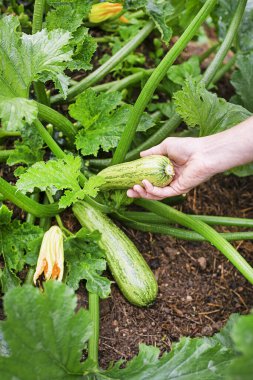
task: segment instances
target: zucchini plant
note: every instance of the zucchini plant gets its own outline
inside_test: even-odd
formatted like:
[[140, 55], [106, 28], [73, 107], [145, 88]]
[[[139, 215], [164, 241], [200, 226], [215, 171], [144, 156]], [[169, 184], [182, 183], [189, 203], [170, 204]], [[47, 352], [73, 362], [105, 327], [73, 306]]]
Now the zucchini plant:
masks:
[[[220, 233], [210, 226], [253, 227], [252, 219], [222, 217], [206, 215], [187, 215], [161, 202], [138, 200], [128, 209], [131, 202], [123, 191], [147, 179], [158, 187], [168, 186], [174, 175], [173, 163], [164, 155], [139, 158], [140, 151], [159, 143], [172, 134], [206, 135], [230, 127], [252, 114], [249, 99], [244, 97], [241, 88], [247, 77], [243, 65], [245, 55], [248, 71], [252, 60], [251, 45], [245, 42], [249, 50], [245, 52], [235, 37], [241, 35], [253, 13], [244, 15], [247, 0], [236, 1], [231, 10], [231, 17], [224, 17], [224, 4], [215, 0], [197, 1], [152, 0], [115, 2], [34, 0], [22, 6], [15, 0], [7, 7], [3, 1], [0, 6], [4, 14], [0, 19], [0, 120], [0, 149], [1, 175], [0, 182], [0, 253], [1, 257], [0, 282], [7, 320], [0, 323], [0, 372], [4, 380], [17, 379], [23, 380], [56, 378], [103, 379], [193, 379], [201, 373], [206, 379], [237, 378], [236, 366], [246, 373], [251, 350], [249, 346], [244, 351], [238, 338], [246, 325], [252, 326], [252, 316], [232, 317], [224, 331], [211, 338], [183, 338], [172, 346], [172, 352], [161, 355], [156, 347], [140, 345], [140, 353], [121, 369], [121, 361], [104, 370], [100, 369], [98, 352], [99, 336], [99, 299], [109, 298], [111, 282], [103, 273], [108, 266], [115, 282], [128, 302], [139, 307], [155, 307], [158, 288], [156, 277], [135, 245], [114, 219], [133, 229], [168, 235], [181, 239], [210, 242], [253, 284], [253, 268], [228, 241], [253, 240], [253, 231], [241, 231]], [[216, 29], [221, 40], [206, 49], [202, 56], [183, 60], [182, 53], [192, 39], [210, 41], [206, 30]], [[210, 91], [235, 65], [237, 69], [231, 80], [237, 93], [231, 104]], [[79, 287], [80, 282], [84, 282], [88, 293], [88, 309], [75, 312], [76, 300], [74, 293]], [[191, 111], [198, 108], [203, 115], [209, 114], [208, 123]], [[78, 231], [67, 221], [69, 217], [82, 225]], [[205, 71], [200, 64], [215, 53]], [[237, 169], [248, 175], [251, 167]], [[223, 30], [216, 13], [223, 15]], [[16, 217], [18, 208], [21, 220], [13, 218], [12, 207]], [[53, 238], [51, 231], [58, 231], [59, 239]], [[33, 277], [37, 281], [38, 289], [31, 285]], [[158, 50], [147, 54], [149, 45]], [[59, 282], [47, 281], [48, 277], [58, 278]], [[136, 205], [149, 211], [135, 211]], [[194, 353], [194, 359], [188, 364], [188, 357]], [[231, 59], [224, 64], [224, 58], [232, 55]], [[55, 252], [60, 243], [60, 256]], [[183, 197], [169, 202], [182, 201]], [[140, 61], [139, 56], [148, 58]]]

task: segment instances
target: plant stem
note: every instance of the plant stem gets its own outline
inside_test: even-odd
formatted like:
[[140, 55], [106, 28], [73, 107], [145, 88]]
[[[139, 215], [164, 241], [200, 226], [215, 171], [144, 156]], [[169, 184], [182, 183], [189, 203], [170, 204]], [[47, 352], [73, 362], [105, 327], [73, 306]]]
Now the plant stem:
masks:
[[[50, 228], [51, 222], [51, 218], [49, 217], [42, 217], [44, 218], [40, 218], [39, 226], [45, 231], [46, 231]], [[43, 204], [45, 205], [49, 204], [49, 202], [46, 193], [44, 196]]]
[[[191, 241], [207, 241], [207, 239], [201, 235], [195, 232], [183, 229], [172, 227], [165, 225], [160, 224], [144, 223], [133, 221], [126, 221], [126, 220], [122, 222], [128, 227], [138, 230], [142, 231], [147, 232], [157, 233], [174, 237], [179, 239]], [[237, 232], [219, 233], [222, 237], [228, 241], [249, 240], [253, 240], [253, 231], [249, 231], [245, 232]]]
[[139, 199], [134, 202], [138, 205], [172, 221], [195, 231], [201, 235], [227, 257], [227, 258], [242, 274], [252, 285], [253, 283], [253, 268], [249, 264], [230, 243], [223, 238], [219, 233], [205, 223], [199, 220], [197, 220], [167, 205], [165, 205], [159, 202], [141, 199]]
[[88, 345], [88, 358], [94, 363], [97, 368], [98, 366], [98, 354], [99, 332], [99, 297], [97, 294], [88, 292], [89, 302], [89, 310], [93, 324], [92, 327], [92, 334], [89, 340]]
[[18, 131], [6, 131], [2, 129], [0, 129], [0, 140], [1, 138], [14, 137], [20, 137], [21, 135], [22, 134]]
[[10, 155], [14, 150], [12, 149], [8, 149], [10, 150], [0, 150], [0, 163], [2, 163], [6, 162]]
[[238, 5], [231, 22], [226, 35], [212, 63], [207, 69], [205, 73], [205, 78], [203, 78], [203, 82], [204, 81], [206, 85], [210, 84], [213, 78], [214, 74], [218, 70], [227, 54], [228, 50], [228, 46], [229, 48], [231, 46], [239, 28], [245, 9], [247, 2], [247, 0], [242, 0], [238, 2]]
[[65, 158], [66, 155], [56, 142], [54, 140], [39, 120], [35, 120], [34, 123], [35, 126], [40, 135], [49, 148], [57, 158]]
[[[92, 86], [106, 76], [112, 69], [126, 58], [129, 54], [131, 52], [143, 42], [153, 29], [154, 25], [153, 21], [149, 21], [137, 34], [137, 35], [124, 46], [115, 54], [96, 70], [76, 84], [69, 89], [67, 100], [71, 99], [86, 89]], [[52, 104], [63, 100], [63, 96], [60, 94], [52, 97], [51, 100]]]
[[[29, 224], [34, 224], [36, 219], [36, 218], [33, 214], [29, 213], [27, 213], [26, 218], [26, 222], [31, 223]], [[30, 195], [30, 199], [31, 199], [37, 202], [39, 201], [39, 192], [35, 193]]]
[[39, 103], [37, 103], [38, 111], [38, 117], [44, 121], [48, 123], [50, 123], [58, 130], [62, 131], [64, 135], [68, 137], [69, 138], [71, 142], [73, 142], [76, 134], [77, 130], [71, 121], [69, 120], [64, 116], [55, 110], [43, 104]]
[[[45, 0], [35, 0], [34, 7], [33, 17], [32, 28], [32, 34], [34, 34], [40, 31], [41, 31], [42, 27], [43, 16], [45, 4]], [[44, 84], [41, 82], [34, 82], [33, 86], [35, 91], [36, 97], [40, 103], [45, 103], [43, 104], [50, 105], [49, 100], [46, 93]]]
[[58, 204], [48, 205], [42, 205], [31, 199], [27, 196], [21, 193], [16, 187], [11, 185], [0, 176], [0, 192], [3, 196], [14, 204], [19, 207], [25, 211], [30, 213], [38, 217], [48, 217], [56, 215], [59, 211]]
[[24, 283], [29, 285], [33, 284], [33, 278], [35, 270], [34, 267], [30, 267], [28, 270]]
[[109, 88], [107, 92], [118, 91], [119, 91], [126, 88], [126, 87], [130, 86], [139, 82], [146, 77], [149, 77], [152, 73], [155, 70], [153, 69], [149, 69], [147, 70], [143, 70], [141, 71], [128, 76], [120, 80], [114, 82], [114, 84]]
[[[244, 227], [253, 228], [253, 219], [245, 218], [228, 217], [203, 215], [194, 215], [190, 214], [189, 216], [197, 220], [200, 220], [210, 225], [227, 226], [231, 226]], [[164, 224], [169, 224], [174, 223], [168, 219], [151, 212], [135, 211], [122, 211], [119, 213], [117, 213], [117, 216], [129, 219], [129, 221], [141, 222], [141, 223]]]
[[215, 83], [216, 83], [232, 68], [236, 61], [236, 55], [234, 55], [230, 60], [219, 69], [214, 77], [212, 82]]
[[112, 164], [117, 164], [123, 162], [131, 144], [141, 117], [154, 92], [159, 84], [166, 74], [168, 70], [195, 34], [214, 6], [217, 0], [207, 0], [201, 9], [179, 39], [163, 59], [154, 71], [146, 83], [139, 96], [133, 108], [112, 160]]

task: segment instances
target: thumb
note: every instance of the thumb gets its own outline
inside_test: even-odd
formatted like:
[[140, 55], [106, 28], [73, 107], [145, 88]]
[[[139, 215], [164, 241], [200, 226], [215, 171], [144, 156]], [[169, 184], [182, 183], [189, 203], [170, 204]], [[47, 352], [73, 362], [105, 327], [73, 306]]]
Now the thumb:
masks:
[[162, 143], [144, 151], [140, 152], [140, 156], [143, 157], [150, 155], [166, 155], [167, 153], [166, 147], [165, 144], [164, 145], [162, 141]]

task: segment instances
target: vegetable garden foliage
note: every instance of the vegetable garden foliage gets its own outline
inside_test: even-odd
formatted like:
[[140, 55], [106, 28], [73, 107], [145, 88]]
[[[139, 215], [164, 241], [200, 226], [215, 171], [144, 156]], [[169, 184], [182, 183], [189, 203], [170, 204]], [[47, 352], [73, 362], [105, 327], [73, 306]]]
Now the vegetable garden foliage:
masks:
[[[59, 214], [67, 208], [83, 200], [91, 207], [115, 216], [132, 226], [147, 228], [144, 212], [139, 224], [126, 209], [131, 202], [124, 191], [102, 191], [105, 180], [97, 174], [96, 168], [138, 157], [140, 151], [158, 143], [171, 134], [198, 136], [210, 135], [231, 127], [250, 116], [253, 112], [252, 85], [253, 46], [250, 32], [253, 28], [253, 3], [245, 1], [209, 0], [125, 0], [120, 6], [121, 11], [114, 11], [118, 5], [113, 2], [114, 14], [98, 23], [91, 23], [89, 17], [95, 2], [106, 13], [106, 3], [90, 0], [35, 0], [34, 7], [21, 5], [14, 0], [10, 3], [0, 0], [0, 74], [0, 161], [12, 167], [17, 180], [15, 186], [0, 178], [0, 201], [8, 200], [29, 213], [25, 222], [14, 218], [7, 205], [0, 203], [0, 253], [3, 266], [0, 270], [0, 284], [2, 293], [6, 293], [4, 300], [6, 320], [0, 323], [0, 367], [1, 379], [132, 379], [177, 379], [192, 380], [199, 376], [204, 379], [251, 379], [252, 367], [253, 316], [233, 316], [221, 332], [210, 338], [183, 338], [172, 346], [172, 351], [161, 355], [156, 347], [140, 345], [139, 354], [127, 363], [118, 362], [103, 371], [99, 368], [97, 355], [98, 345], [99, 298], [109, 297], [111, 281], [102, 275], [107, 266], [103, 231], [89, 232], [84, 226], [75, 234], [66, 229]], [[218, 248], [252, 284], [253, 269], [226, 240], [226, 234], [220, 235], [204, 222], [214, 224], [207, 218], [197, 219], [155, 202], [139, 201], [140, 206], [160, 215], [160, 231], [169, 224], [178, 223], [190, 229], [171, 228], [170, 233], [184, 238], [205, 239]], [[25, 282], [29, 284], [29, 272], [34, 270], [44, 232], [56, 222], [64, 234], [65, 271], [63, 283], [50, 281], [43, 285], [44, 291], [27, 284], [22, 286], [20, 273], [28, 273]], [[208, 38], [202, 25], [217, 30], [219, 43], [199, 57], [193, 56], [184, 61], [180, 55], [191, 39]], [[235, 91], [230, 101], [219, 98], [215, 91], [215, 84], [228, 70], [232, 70], [231, 83]], [[89, 310], [76, 310], [76, 298], [73, 292], [78, 289], [80, 281], [84, 281], [89, 295]], [[253, 164], [231, 170], [236, 175], [245, 176], [253, 173]], [[215, 56], [205, 73], [201, 68], [201, 61], [215, 51]], [[251, 221], [240, 221], [228, 218], [227, 225], [252, 226]], [[225, 65], [221, 66], [229, 51], [233, 58]], [[227, 240], [247, 236], [239, 233], [235, 236], [231, 233]], [[171, 43], [172, 36], [180, 36]], [[97, 67], [90, 74], [94, 62]], [[225, 222], [217, 217], [217, 224]], [[184, 128], [178, 132], [179, 124]]]
[[[4, 299], [6, 319], [0, 323], [0, 359], [1, 379], [6, 380], [14, 377], [21, 380], [28, 380], [38, 378], [42, 380], [50, 378], [55, 379], [118, 379], [145, 380], [185, 379], [192, 380], [199, 376], [208, 380], [217, 379], [250, 379], [252, 365], [253, 315], [243, 316], [233, 315], [223, 329], [217, 334], [210, 338], [183, 338], [177, 343], [173, 343], [171, 352], [159, 356], [159, 348], [140, 344], [139, 349], [139, 354], [135, 357], [122, 368], [123, 361], [119, 361], [104, 371], [97, 369], [89, 359], [81, 359], [83, 350], [87, 348], [87, 342], [92, 332], [92, 322], [88, 311], [81, 309], [75, 313], [77, 301], [73, 291], [67, 285], [56, 282], [50, 281], [45, 284], [44, 292], [29, 285], [14, 289], [8, 292]], [[29, 366], [23, 364], [30, 362]]]

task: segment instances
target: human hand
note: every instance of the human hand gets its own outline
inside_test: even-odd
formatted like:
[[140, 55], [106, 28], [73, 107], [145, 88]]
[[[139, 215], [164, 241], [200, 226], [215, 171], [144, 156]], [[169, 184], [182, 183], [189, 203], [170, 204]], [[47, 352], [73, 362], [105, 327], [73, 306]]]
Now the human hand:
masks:
[[134, 185], [133, 189], [129, 189], [127, 192], [127, 196], [134, 198], [143, 198], [157, 200], [161, 200], [165, 198], [180, 195], [189, 192], [192, 188], [209, 179], [215, 173], [204, 152], [202, 140], [201, 138], [179, 138], [173, 137], [165, 139], [161, 144], [140, 153], [141, 157], [152, 155], [167, 155], [174, 165], [175, 175], [173, 181], [167, 186], [163, 188], [153, 186], [149, 181], [145, 179], [142, 181], [143, 187], [139, 185]]

